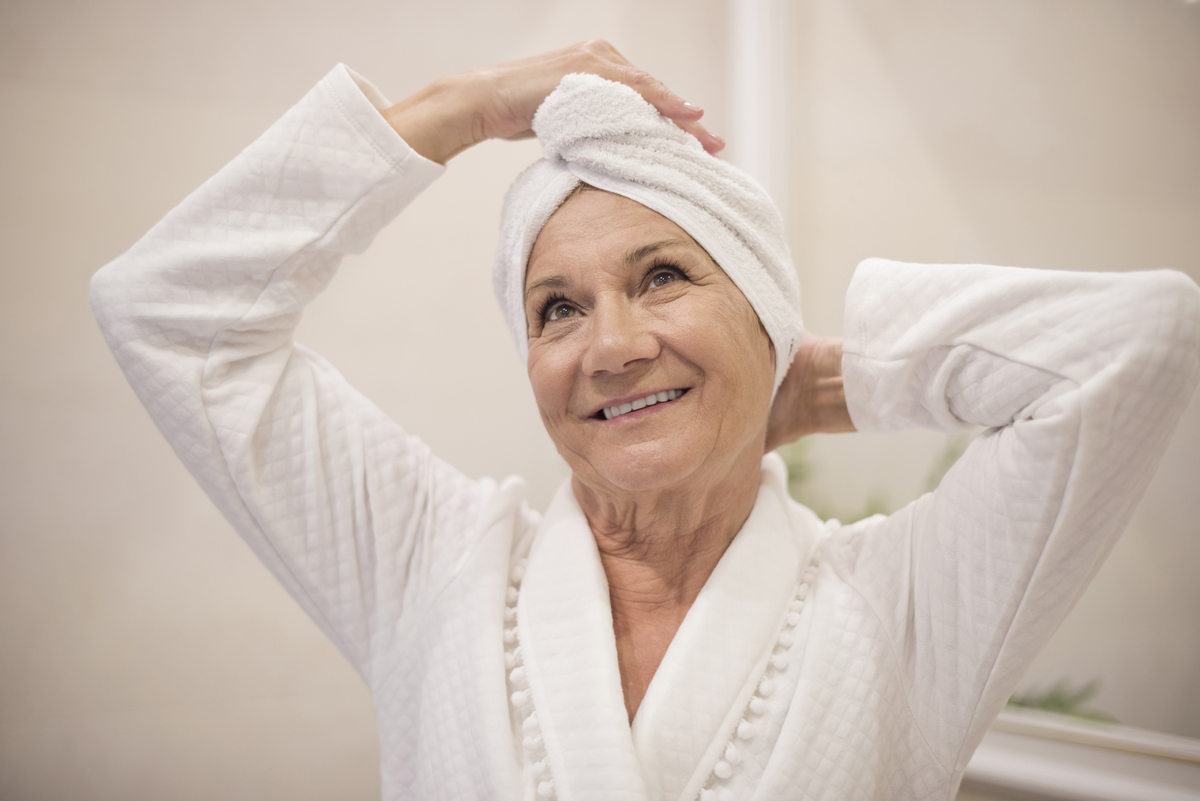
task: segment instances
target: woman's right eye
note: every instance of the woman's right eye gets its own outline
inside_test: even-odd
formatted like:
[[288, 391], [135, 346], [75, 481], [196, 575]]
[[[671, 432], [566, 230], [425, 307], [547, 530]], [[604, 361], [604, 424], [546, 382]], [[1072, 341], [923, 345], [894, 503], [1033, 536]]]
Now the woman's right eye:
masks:
[[578, 311], [570, 303], [558, 302], [550, 306], [546, 311], [545, 318], [548, 321], [556, 321], [576, 316]]

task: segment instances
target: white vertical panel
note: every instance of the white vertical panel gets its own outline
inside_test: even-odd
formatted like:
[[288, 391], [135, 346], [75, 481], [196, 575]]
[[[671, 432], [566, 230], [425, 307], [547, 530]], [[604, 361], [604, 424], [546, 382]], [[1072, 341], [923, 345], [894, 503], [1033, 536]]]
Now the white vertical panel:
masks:
[[788, 218], [788, 94], [790, 23], [788, 0], [730, 0], [729, 9], [732, 103], [733, 116], [728, 152], [729, 160], [745, 170], [763, 185], [779, 207], [786, 225]]

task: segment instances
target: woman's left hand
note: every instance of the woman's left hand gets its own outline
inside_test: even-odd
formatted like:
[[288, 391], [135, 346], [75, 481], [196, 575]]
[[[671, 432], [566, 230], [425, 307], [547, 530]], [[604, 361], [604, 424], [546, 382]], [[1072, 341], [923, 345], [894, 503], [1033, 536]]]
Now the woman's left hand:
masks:
[[856, 431], [846, 405], [841, 366], [842, 354], [842, 339], [821, 337], [806, 332], [789, 370], [775, 397], [769, 416], [765, 451], [769, 451], [809, 434], [847, 432]]

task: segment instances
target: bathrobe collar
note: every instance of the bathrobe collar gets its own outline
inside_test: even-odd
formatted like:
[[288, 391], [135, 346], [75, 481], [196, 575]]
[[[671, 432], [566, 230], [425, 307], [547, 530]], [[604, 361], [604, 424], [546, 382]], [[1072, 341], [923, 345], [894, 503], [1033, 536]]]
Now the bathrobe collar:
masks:
[[788, 514], [785, 471], [778, 457], [765, 458], [762, 481], [752, 513], [706, 583], [673, 640], [646, 693], [633, 724], [629, 725], [621, 686], [607, 582], [593, 536], [568, 480], [560, 489], [542, 523], [522, 585], [518, 609], [518, 629], [523, 657], [558, 796], [563, 801], [618, 798], [675, 801], [685, 791], [695, 796], [737, 722], [767, 661], [783, 613], [813, 542], [801, 534]]

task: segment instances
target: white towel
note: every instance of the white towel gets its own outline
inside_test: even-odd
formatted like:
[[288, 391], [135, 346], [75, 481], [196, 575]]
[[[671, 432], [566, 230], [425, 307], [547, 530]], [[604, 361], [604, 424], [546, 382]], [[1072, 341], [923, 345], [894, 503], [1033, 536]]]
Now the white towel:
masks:
[[640, 203], [678, 224], [704, 248], [748, 299], [773, 343], [776, 355], [775, 388], [783, 381], [802, 335], [799, 286], [786, 244], [781, 217], [767, 193], [743, 171], [705, 152], [697, 140], [662, 116], [631, 87], [587, 74], [567, 74], [536, 112], [532, 126], [543, 148], [543, 157], [519, 175], [505, 198], [493, 278], [495, 292], [523, 360], [529, 356], [523, 300], [525, 270], [533, 244], [546, 221], [580, 181]]

